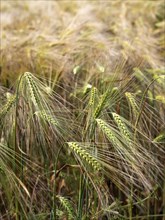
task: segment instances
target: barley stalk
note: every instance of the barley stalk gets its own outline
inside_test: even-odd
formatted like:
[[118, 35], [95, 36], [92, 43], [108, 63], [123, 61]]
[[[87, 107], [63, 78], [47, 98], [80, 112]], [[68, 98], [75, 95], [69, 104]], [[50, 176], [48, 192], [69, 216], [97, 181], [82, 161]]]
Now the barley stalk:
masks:
[[86, 151], [78, 144], [75, 142], [68, 142], [69, 147], [75, 152], [79, 155], [90, 164], [91, 164], [92, 167], [97, 171], [99, 171], [101, 168], [101, 166], [99, 162], [92, 156]]

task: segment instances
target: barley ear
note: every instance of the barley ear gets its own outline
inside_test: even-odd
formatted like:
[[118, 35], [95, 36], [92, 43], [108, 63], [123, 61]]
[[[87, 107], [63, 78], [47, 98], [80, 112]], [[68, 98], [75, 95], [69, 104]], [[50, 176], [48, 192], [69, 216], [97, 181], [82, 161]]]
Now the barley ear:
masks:
[[161, 131], [159, 135], [155, 138], [154, 138], [153, 142], [164, 143], [165, 143], [165, 129], [162, 131]]
[[13, 105], [16, 101], [16, 95], [11, 95], [8, 100], [6, 104], [4, 105], [0, 111], [0, 119], [6, 115], [9, 111]]
[[33, 75], [31, 73], [27, 72], [24, 74], [25, 81], [26, 79], [27, 84], [29, 87], [30, 95], [33, 102], [35, 106], [40, 106], [40, 100], [39, 96], [40, 97], [38, 88], [37, 88], [36, 84], [33, 79]]
[[58, 195], [57, 197], [59, 200], [64, 209], [67, 211], [68, 215], [68, 220], [73, 220], [74, 219], [74, 215], [73, 208], [70, 203], [69, 200], [62, 196], [60, 196]]
[[45, 120], [49, 123], [56, 126], [58, 125], [58, 122], [53, 118], [55, 117], [53, 117], [45, 112], [46, 111], [39, 111], [35, 113], [41, 117], [41, 118]]
[[111, 130], [106, 122], [101, 119], [96, 119], [96, 121], [98, 125], [103, 132], [107, 136], [108, 140], [114, 144], [117, 144], [118, 141], [114, 134], [111, 132]]
[[98, 171], [101, 170], [101, 165], [96, 158], [91, 155], [78, 144], [79, 143], [73, 142], [68, 142], [69, 147], [83, 159], [94, 168], [94, 170]]
[[92, 87], [90, 96], [89, 105], [90, 106], [94, 106], [96, 98], [97, 91], [96, 87]]
[[94, 113], [94, 118], [98, 118], [98, 117], [103, 109], [106, 103], [109, 93], [109, 91], [106, 91], [100, 98], [100, 100], [98, 104]]
[[128, 92], [126, 92], [125, 95], [133, 110], [133, 112], [136, 116], [138, 114], [139, 110], [139, 108], [134, 97], [134, 95]]
[[122, 117], [115, 113], [112, 113], [112, 115], [116, 123], [117, 124], [120, 131], [123, 135], [128, 141], [131, 141], [131, 136], [129, 131], [127, 127], [123, 121]]

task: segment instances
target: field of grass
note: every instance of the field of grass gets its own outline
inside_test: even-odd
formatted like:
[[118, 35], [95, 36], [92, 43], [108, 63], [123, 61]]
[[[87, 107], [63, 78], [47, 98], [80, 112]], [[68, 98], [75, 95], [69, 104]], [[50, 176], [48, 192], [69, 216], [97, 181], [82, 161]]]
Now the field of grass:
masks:
[[1, 15], [0, 38], [0, 174], [0, 220], [165, 220], [165, 89], [165, 2], [161, 0], [70, 0], [1, 0], [0, 5]]

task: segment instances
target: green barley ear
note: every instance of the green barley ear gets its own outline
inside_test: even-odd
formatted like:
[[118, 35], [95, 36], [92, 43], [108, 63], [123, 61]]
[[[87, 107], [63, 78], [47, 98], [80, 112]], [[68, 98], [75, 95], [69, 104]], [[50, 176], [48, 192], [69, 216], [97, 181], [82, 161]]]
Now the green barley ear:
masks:
[[45, 120], [49, 123], [56, 126], [58, 125], [58, 122], [53, 118], [55, 117], [53, 117], [45, 112], [46, 111], [39, 111], [35, 113], [41, 117], [41, 118]]
[[[163, 75], [154, 74], [153, 79], [156, 79], [157, 82], [163, 86], [165, 86], [165, 75]], [[165, 72], [163, 73], [165, 74]]]
[[127, 127], [123, 121], [122, 117], [115, 113], [112, 113], [112, 115], [114, 119], [120, 130], [120, 131], [126, 139], [130, 141], [131, 140], [131, 136], [129, 131]]
[[148, 94], [148, 98], [151, 104], [152, 102], [153, 104], [154, 98], [154, 97], [153, 93], [149, 90], [148, 89], [147, 96]]
[[0, 111], [0, 119], [6, 115], [7, 113], [11, 108], [16, 101], [16, 95], [10, 95], [8, 98], [8, 100], [6, 104], [4, 105]]
[[39, 91], [33, 78], [33, 75], [29, 72], [25, 72], [23, 77], [26, 81], [29, 88], [31, 98], [35, 106], [41, 105], [40, 104], [40, 98]]
[[160, 133], [153, 141], [153, 142], [164, 143], [165, 143], [165, 128], [164, 130], [160, 132]]
[[163, 95], [157, 95], [155, 98], [156, 100], [164, 104], [165, 104], [165, 96]]
[[136, 102], [134, 95], [132, 93], [126, 92], [125, 95], [133, 110], [133, 112], [136, 116], [139, 111], [139, 108]]
[[57, 197], [59, 200], [64, 209], [67, 211], [68, 215], [68, 220], [73, 220], [75, 216], [74, 215], [73, 207], [72, 206], [68, 199], [67, 199], [64, 197], [58, 195]]
[[96, 119], [96, 121], [98, 125], [103, 132], [104, 133], [105, 133], [110, 142], [113, 142], [111, 143], [116, 144], [118, 141], [114, 134], [112, 133], [107, 123], [101, 119]]
[[100, 114], [106, 103], [107, 99], [109, 95], [109, 91], [107, 90], [101, 97], [99, 102], [94, 113], [94, 118], [98, 118], [98, 117]]
[[92, 87], [90, 96], [89, 105], [90, 106], [94, 106], [96, 99], [97, 92], [97, 88], [96, 87]]
[[101, 170], [101, 165], [98, 161], [97, 159], [92, 156], [78, 144], [75, 142], [68, 142], [69, 147], [82, 158], [88, 163], [91, 164], [92, 167], [97, 171]]

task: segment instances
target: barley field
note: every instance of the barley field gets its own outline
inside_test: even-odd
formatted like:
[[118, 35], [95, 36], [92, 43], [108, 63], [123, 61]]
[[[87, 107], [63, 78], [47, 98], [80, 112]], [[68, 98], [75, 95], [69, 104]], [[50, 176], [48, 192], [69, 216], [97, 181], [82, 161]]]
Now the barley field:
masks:
[[37, 0], [1, 0], [0, 5], [0, 108], [0, 220], [165, 220], [165, 51], [165, 0]]

